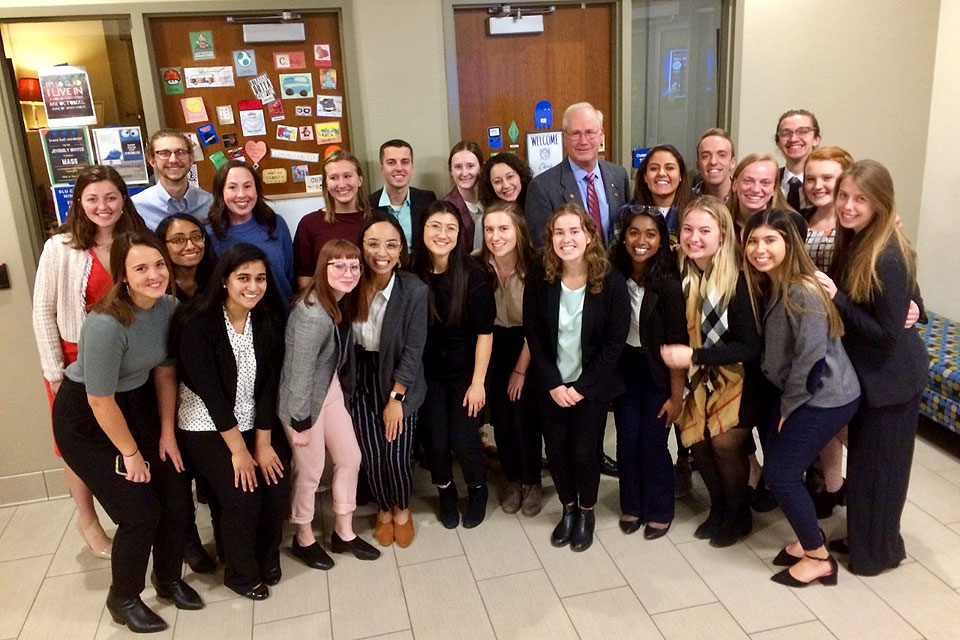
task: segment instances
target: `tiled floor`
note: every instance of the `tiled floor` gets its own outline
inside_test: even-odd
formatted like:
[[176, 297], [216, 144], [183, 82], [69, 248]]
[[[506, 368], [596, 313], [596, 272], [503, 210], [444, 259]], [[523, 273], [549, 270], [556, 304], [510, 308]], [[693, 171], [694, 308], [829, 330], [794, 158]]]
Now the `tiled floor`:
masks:
[[[208, 602], [201, 612], [181, 612], [158, 603], [149, 587], [143, 596], [172, 626], [159, 637], [177, 640], [307, 639], [543, 639], [788, 640], [859, 640], [960, 639], [960, 438], [926, 428], [918, 440], [908, 504], [903, 517], [903, 533], [910, 559], [899, 568], [876, 578], [859, 578], [842, 569], [838, 587], [791, 590], [770, 582], [771, 560], [791, 532], [779, 510], [756, 516], [754, 533], [742, 543], [720, 551], [692, 537], [693, 528], [705, 516], [706, 502], [701, 486], [678, 504], [677, 519], [667, 537], [649, 543], [639, 534], [625, 537], [617, 527], [617, 482], [604, 478], [597, 510], [598, 534], [594, 546], [582, 555], [551, 547], [547, 538], [560, 510], [551, 488], [544, 513], [534, 519], [507, 515], [497, 509], [493, 490], [487, 520], [475, 530], [445, 530], [432, 514], [436, 502], [426, 474], [418, 470], [414, 504], [417, 538], [409, 549], [389, 548], [372, 564], [336, 555], [337, 566], [327, 573], [308, 569], [284, 553], [284, 577], [267, 601], [252, 603], [223, 588], [217, 576], [186, 576]], [[104, 607], [110, 564], [86, 554], [75, 528], [73, 504], [67, 499], [0, 509], [0, 638], [93, 640], [133, 635], [112, 622]], [[330, 492], [323, 492], [318, 500], [323, 516], [317, 525], [330, 534]], [[843, 509], [822, 523], [830, 538], [843, 532]], [[357, 518], [358, 531], [371, 540], [372, 517], [369, 510]], [[205, 526], [200, 535], [209, 542], [212, 532]], [[203, 507], [197, 522], [210, 522]]]

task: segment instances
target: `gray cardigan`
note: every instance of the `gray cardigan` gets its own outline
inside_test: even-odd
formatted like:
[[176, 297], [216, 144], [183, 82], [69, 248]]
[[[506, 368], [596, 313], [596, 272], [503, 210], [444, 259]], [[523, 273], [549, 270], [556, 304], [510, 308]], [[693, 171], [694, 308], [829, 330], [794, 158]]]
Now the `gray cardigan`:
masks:
[[839, 338], [829, 338], [827, 315], [819, 296], [799, 285], [791, 285], [788, 295], [804, 311], [792, 317], [787, 314], [783, 299], [776, 295], [768, 303], [764, 318], [764, 350], [762, 360], [763, 374], [782, 391], [780, 413], [784, 419], [805, 404], [822, 408], [834, 408], [844, 406], [860, 397], [860, 387], [856, 373]]
[[340, 335], [333, 320], [317, 301], [308, 306], [301, 300], [292, 309], [287, 322], [285, 337], [286, 346], [278, 394], [278, 415], [282, 422], [301, 432], [311, 427], [316, 421], [335, 373], [339, 373], [345, 401], [348, 401], [353, 387], [352, 358], [347, 357], [353, 349], [352, 333], [346, 332], [347, 347], [341, 351]]

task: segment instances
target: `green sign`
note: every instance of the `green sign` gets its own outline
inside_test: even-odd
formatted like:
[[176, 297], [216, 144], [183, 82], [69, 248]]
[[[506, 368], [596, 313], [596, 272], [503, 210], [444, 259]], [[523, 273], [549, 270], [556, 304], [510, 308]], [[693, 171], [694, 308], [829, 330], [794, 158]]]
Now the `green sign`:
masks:
[[512, 121], [508, 130], [508, 133], [511, 143], [516, 143], [518, 136], [520, 132], [515, 121]]

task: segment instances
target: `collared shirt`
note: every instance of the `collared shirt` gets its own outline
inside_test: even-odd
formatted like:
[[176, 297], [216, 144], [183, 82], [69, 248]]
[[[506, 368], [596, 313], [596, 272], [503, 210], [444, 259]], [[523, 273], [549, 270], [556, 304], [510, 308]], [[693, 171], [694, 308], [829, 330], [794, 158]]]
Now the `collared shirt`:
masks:
[[800, 182], [799, 194], [800, 202], [800, 208], [805, 208], [807, 204], [803, 187], [804, 178], [804, 174], [794, 174], [785, 165], [782, 179], [780, 185], [780, 189], [785, 199], [789, 192], [790, 182], [791, 178], [796, 177]]
[[[602, 176], [600, 170], [598, 160], [591, 173], [595, 176], [594, 181], [594, 185], [598, 199], [600, 215], [603, 227], [602, 231], [605, 242], [609, 240], [612, 232], [612, 226], [609, 213], [609, 206], [606, 198], [606, 194]], [[583, 169], [574, 162], [568, 156], [568, 162], [571, 168], [579, 190], [584, 209], [588, 211], [587, 183], [587, 178], [588, 172]]]
[[177, 200], [170, 195], [159, 182], [133, 196], [131, 200], [148, 228], [153, 231], [165, 217], [175, 213], [187, 213], [197, 218], [202, 224], [206, 222], [213, 197], [210, 193], [193, 185], [189, 185], [183, 199]]
[[386, 187], [384, 187], [380, 196], [379, 206], [386, 208], [399, 222], [407, 242], [408, 247], [413, 247], [413, 232], [411, 206], [410, 191], [408, 186], [404, 201], [398, 208], [391, 203]]
[[490, 259], [489, 263], [497, 275], [499, 284], [494, 291], [494, 296], [496, 308], [496, 316], [495, 325], [508, 328], [513, 327], [523, 326], [523, 299], [524, 283], [517, 272], [515, 271], [505, 278], [500, 277], [494, 260]]
[[355, 342], [367, 352], [379, 352], [380, 340], [385, 312], [396, 281], [396, 274], [393, 274], [385, 288], [374, 295], [369, 307], [366, 321], [352, 323]]
[[641, 347], [641, 340], [639, 330], [639, 320], [641, 308], [645, 290], [643, 286], [639, 285], [631, 278], [627, 278], [626, 283], [631, 302], [631, 320], [626, 341], [626, 344], [633, 347]]

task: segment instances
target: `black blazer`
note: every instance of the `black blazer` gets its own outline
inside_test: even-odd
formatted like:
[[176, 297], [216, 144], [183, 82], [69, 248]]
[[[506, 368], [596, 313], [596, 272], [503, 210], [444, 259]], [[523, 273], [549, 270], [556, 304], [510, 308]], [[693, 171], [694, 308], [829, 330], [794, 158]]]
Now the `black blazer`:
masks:
[[[882, 291], [875, 291], [871, 302], [853, 303], [844, 291], [838, 290], [833, 301], [844, 322], [845, 332], [842, 342], [860, 380], [863, 397], [868, 407], [879, 407], [905, 403], [922, 391], [928, 379], [929, 356], [916, 327], [904, 329], [910, 298], [920, 301], [919, 293], [907, 270], [906, 265], [895, 240], [891, 240], [877, 259], [876, 269], [882, 286]], [[853, 252], [849, 250], [840, 259], [844, 263], [835, 265], [838, 287], [842, 285], [848, 259]]]
[[[422, 241], [420, 237], [421, 231], [421, 219], [426, 207], [437, 199], [433, 191], [419, 189], [411, 186], [409, 190], [412, 226], [412, 238], [408, 240], [408, 249], [411, 256], [415, 254]], [[390, 208], [378, 206], [382, 196], [383, 188], [371, 193], [370, 199], [371, 207], [374, 212], [386, 214], [391, 214]]]
[[[581, 376], [571, 385], [584, 397], [597, 402], [610, 402], [625, 391], [625, 386], [617, 364], [624, 345], [629, 327], [631, 311], [629, 297], [624, 279], [618, 271], [611, 271], [606, 278], [602, 291], [595, 294], [587, 291], [584, 302], [581, 336], [581, 344], [583, 365]], [[545, 281], [542, 266], [536, 265], [526, 277], [523, 300], [524, 331], [531, 354], [531, 366], [535, 385], [542, 390], [548, 391], [564, 384], [557, 366], [558, 326], [561, 284], [559, 279], [551, 285]]]
[[[238, 422], [234, 412], [237, 382], [237, 365], [226, 331], [222, 308], [218, 305], [213, 308], [189, 317], [180, 331], [180, 337], [176, 355], [178, 360], [177, 369], [180, 380], [203, 401], [218, 431], [226, 431], [236, 426]], [[276, 419], [277, 396], [284, 351], [283, 328], [271, 330], [263, 325], [261, 318], [254, 316], [252, 329], [256, 366], [256, 377], [254, 393], [256, 408], [254, 424], [257, 429], [273, 429]]]
[[[639, 315], [639, 328], [642, 350], [650, 366], [653, 377], [660, 387], [670, 388], [670, 370], [664, 363], [660, 354], [660, 347], [666, 344], [688, 344], [689, 338], [686, 328], [685, 301], [679, 277], [675, 274], [671, 274], [645, 287]], [[631, 308], [631, 322], [633, 317]]]

